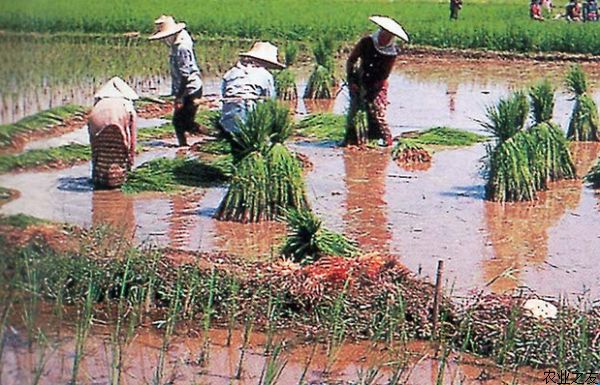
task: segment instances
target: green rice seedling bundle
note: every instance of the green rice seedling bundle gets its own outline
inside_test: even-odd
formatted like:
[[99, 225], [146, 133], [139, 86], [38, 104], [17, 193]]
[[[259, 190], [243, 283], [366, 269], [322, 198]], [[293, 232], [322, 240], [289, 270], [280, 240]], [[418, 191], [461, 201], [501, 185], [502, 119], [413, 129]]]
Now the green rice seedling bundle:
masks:
[[316, 64], [315, 68], [309, 78], [304, 94], [304, 98], [311, 99], [329, 99], [334, 97], [334, 88], [336, 84], [334, 73], [334, 43], [332, 39], [328, 37], [319, 39], [314, 47], [313, 52], [315, 58]]
[[592, 188], [596, 189], [600, 188], [600, 159], [599, 159], [596, 164], [589, 172], [585, 177], [585, 181], [590, 184]]
[[345, 145], [356, 145], [360, 146], [368, 143], [368, 115], [365, 106], [361, 106], [355, 114], [348, 114], [347, 119], [347, 123], [345, 139], [344, 141]]
[[285, 213], [288, 224], [288, 229], [287, 238], [282, 249], [282, 255], [296, 262], [303, 263], [311, 263], [325, 256], [336, 256], [349, 257], [356, 254], [359, 251], [356, 245], [341, 234], [335, 233], [323, 228], [321, 220], [313, 213], [310, 210], [305, 209], [301, 210], [289, 210]]
[[423, 147], [417, 143], [413, 140], [403, 138], [396, 143], [392, 149], [392, 158], [396, 161], [401, 164], [426, 163], [431, 161], [431, 156], [429, 152]]
[[503, 142], [513, 136], [524, 128], [529, 112], [529, 105], [526, 94], [522, 92], [515, 92], [512, 96], [506, 99], [501, 99], [496, 106], [491, 106], [487, 108], [486, 113], [489, 122], [479, 122], [484, 128], [494, 136], [499, 143]]
[[248, 114], [246, 122], [240, 125], [240, 130], [232, 135], [232, 150], [235, 164], [231, 184], [216, 213], [216, 219], [242, 222], [254, 222], [277, 219], [282, 210], [293, 208], [302, 209], [308, 207], [301, 167], [297, 159], [284, 144], [291, 133], [291, 121], [288, 109], [273, 102], [269, 101], [260, 104]]
[[567, 88], [573, 95], [575, 102], [571, 116], [567, 133], [567, 138], [571, 140], [580, 141], [600, 141], [600, 136], [599, 127], [600, 123], [597, 106], [592, 97], [588, 94], [586, 77], [581, 65], [573, 65], [567, 74], [566, 81]]
[[294, 64], [296, 61], [299, 49], [298, 45], [295, 41], [291, 41], [286, 44], [284, 51], [284, 58], [286, 66], [290, 66]]
[[296, 100], [298, 97], [296, 85], [296, 80], [294, 74], [290, 70], [286, 69], [276, 74], [275, 79], [275, 86], [276, 92], [278, 99], [283, 100]]

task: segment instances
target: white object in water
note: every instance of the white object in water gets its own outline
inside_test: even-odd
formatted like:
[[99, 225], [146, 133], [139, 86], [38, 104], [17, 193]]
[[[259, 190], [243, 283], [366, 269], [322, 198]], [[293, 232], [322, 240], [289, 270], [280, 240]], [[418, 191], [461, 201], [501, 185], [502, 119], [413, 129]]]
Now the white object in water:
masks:
[[557, 316], [558, 310], [556, 306], [546, 301], [538, 299], [529, 299], [524, 303], [523, 308], [532, 316], [539, 319], [555, 319]]

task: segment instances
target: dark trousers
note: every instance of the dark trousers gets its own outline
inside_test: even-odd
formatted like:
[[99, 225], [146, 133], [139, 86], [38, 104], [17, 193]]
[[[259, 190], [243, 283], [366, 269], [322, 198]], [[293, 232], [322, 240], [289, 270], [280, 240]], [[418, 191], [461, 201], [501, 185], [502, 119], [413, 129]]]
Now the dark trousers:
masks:
[[197, 99], [201, 98], [202, 94], [202, 89], [193, 94], [188, 95], [183, 98], [181, 107], [175, 109], [173, 116], [173, 123], [178, 141], [179, 146], [187, 146], [186, 132], [195, 133], [199, 131], [198, 125], [195, 121], [195, 117], [198, 109]]

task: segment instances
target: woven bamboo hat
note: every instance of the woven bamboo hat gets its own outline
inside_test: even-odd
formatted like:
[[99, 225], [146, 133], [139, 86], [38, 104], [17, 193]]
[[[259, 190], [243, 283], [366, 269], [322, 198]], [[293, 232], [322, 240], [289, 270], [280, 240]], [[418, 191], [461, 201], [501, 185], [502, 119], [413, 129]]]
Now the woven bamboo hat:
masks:
[[104, 98], [124, 98], [132, 101], [140, 98], [135, 91], [124, 81], [118, 77], [113, 77], [98, 90], [94, 96], [96, 100]]
[[265, 64], [279, 68], [285, 68], [285, 65], [278, 61], [278, 51], [277, 47], [272, 44], [268, 42], [256, 42], [252, 47], [250, 51], [242, 53], [238, 56], [253, 58], [265, 63]]
[[391, 33], [406, 42], [409, 42], [409, 37], [401, 25], [391, 18], [383, 16], [372, 16], [368, 19], [373, 22], [379, 26], [383, 29]]
[[155, 40], [162, 39], [175, 34], [181, 31], [186, 27], [186, 23], [176, 23], [172, 16], [161, 15], [158, 19], [155, 20], [156, 32], [147, 39], [151, 40]]

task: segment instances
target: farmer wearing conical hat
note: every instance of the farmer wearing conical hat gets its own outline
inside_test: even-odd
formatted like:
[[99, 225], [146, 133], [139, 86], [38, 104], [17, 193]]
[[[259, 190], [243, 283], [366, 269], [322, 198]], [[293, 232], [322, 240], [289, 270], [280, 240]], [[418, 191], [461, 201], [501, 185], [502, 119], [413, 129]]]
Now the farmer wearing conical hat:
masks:
[[[346, 64], [347, 77], [350, 90], [350, 103], [346, 144], [363, 144], [356, 132], [354, 118], [360, 108], [366, 109], [368, 121], [368, 131], [367, 135], [369, 140], [378, 140], [380, 145], [387, 146], [392, 145], [392, 136], [386, 119], [388, 78], [393, 68], [398, 52], [398, 48], [394, 43], [395, 37], [399, 37], [402, 41], [408, 42], [408, 36], [401, 26], [391, 18], [379, 16], [373, 16], [368, 18], [380, 27], [377, 31], [370, 35], [362, 38], [356, 45], [350, 54]], [[358, 68], [354, 67], [360, 59]]]
[[170, 47], [169, 60], [172, 80], [171, 93], [175, 98], [175, 105], [173, 121], [179, 146], [187, 146], [186, 132], [198, 132], [198, 124], [194, 121], [198, 108], [198, 102], [202, 95], [202, 82], [200, 72], [195, 58], [192, 38], [185, 28], [185, 23], [176, 23], [172, 16], [163, 16], [155, 20], [156, 32], [148, 38], [152, 40], [161, 40]]
[[247, 113], [262, 99], [274, 99], [276, 95], [273, 76], [268, 69], [281, 68], [286, 67], [278, 61], [277, 47], [267, 42], [256, 42], [250, 51], [240, 54], [240, 60], [223, 77], [221, 90], [223, 99], [222, 113], [220, 124], [224, 132], [231, 133], [238, 131], [238, 123], [245, 121]]
[[136, 145], [136, 122], [137, 116], [132, 102], [139, 97], [121, 78], [113, 77], [94, 95], [95, 103], [89, 116], [88, 129], [92, 153], [92, 178], [95, 188], [114, 188], [119, 187], [124, 183], [126, 175], [133, 165]]

